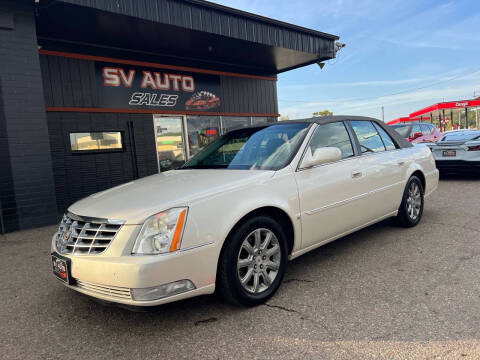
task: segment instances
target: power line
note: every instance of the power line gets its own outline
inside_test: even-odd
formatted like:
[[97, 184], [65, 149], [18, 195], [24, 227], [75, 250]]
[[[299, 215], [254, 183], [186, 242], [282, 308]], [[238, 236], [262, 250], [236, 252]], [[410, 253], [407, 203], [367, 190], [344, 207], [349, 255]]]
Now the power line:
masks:
[[[413, 88], [408, 89], [393, 93], [385, 95], [371, 97], [361, 98], [353, 98], [341, 100], [344, 101], [361, 101], [368, 100], [377, 99], [390, 96], [393, 96], [414, 91], [423, 89], [437, 85], [441, 83], [447, 82], [458, 79], [464, 77], [468, 75], [472, 75], [480, 72], [480, 70], [478, 70], [467, 74], [463, 74], [452, 77], [448, 79], [441, 80], [424, 86]], [[279, 99], [279, 101], [288, 102], [299, 102], [304, 103], [317, 102], [321, 102], [326, 100], [291, 100]]]

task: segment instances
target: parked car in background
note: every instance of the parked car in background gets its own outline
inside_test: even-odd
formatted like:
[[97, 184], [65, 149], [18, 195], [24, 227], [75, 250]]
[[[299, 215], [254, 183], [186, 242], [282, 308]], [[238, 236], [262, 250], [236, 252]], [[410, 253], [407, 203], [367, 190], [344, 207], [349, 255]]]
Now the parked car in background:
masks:
[[435, 125], [428, 123], [414, 122], [416, 123], [406, 123], [391, 125], [392, 128], [396, 130], [399, 134], [412, 143], [416, 143], [435, 142], [439, 140], [442, 136], [442, 134]]
[[375, 119], [351, 116], [327, 116], [318, 118], [283, 122], [231, 131], [211, 144], [188, 161], [182, 168], [140, 179], [90, 196], [73, 204], [65, 215], [51, 244], [53, 272], [66, 286], [87, 295], [108, 301], [137, 306], [151, 306], [218, 291], [231, 302], [248, 306], [260, 304], [273, 295], [281, 284], [288, 261], [329, 242], [384, 219], [393, 217], [400, 226], [409, 227], [417, 226], [422, 216], [425, 197], [433, 192], [438, 184], [438, 172], [430, 150], [424, 145], [413, 146], [382, 122]]
[[456, 171], [480, 172], [480, 130], [456, 130], [445, 133], [443, 137], [437, 142], [434, 144], [428, 144], [436, 161], [437, 168], [441, 171], [447, 172]]

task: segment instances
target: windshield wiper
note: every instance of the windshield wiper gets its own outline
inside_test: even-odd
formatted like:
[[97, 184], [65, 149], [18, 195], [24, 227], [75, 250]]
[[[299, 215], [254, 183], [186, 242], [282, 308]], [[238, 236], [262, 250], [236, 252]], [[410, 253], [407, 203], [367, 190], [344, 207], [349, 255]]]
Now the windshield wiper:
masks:
[[183, 166], [178, 169], [217, 169], [226, 168], [229, 166], [224, 164], [218, 165], [206, 165], [196, 164], [198, 165]]

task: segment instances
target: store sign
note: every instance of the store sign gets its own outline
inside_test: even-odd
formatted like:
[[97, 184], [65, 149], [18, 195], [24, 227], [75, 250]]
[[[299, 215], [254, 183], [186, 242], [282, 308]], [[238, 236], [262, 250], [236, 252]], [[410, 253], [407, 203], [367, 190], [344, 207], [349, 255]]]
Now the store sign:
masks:
[[218, 112], [221, 108], [221, 94], [220, 77], [216, 75], [183, 72], [110, 63], [96, 62], [96, 78], [100, 107], [109, 108], [128, 108], [170, 110], [185, 111], [201, 111]]

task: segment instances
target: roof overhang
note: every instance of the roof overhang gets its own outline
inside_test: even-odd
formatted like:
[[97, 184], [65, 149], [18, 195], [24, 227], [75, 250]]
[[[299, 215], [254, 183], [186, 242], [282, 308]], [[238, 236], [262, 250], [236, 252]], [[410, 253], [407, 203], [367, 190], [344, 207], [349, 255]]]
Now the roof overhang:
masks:
[[103, 55], [146, 60], [152, 60], [163, 63], [187, 66], [193, 63], [198, 67], [263, 75], [271, 75], [309, 64], [334, 58], [336, 36], [293, 25], [200, 0], [151, 0], [147, 1], [127, 0], [106, 0], [94, 2], [89, 0], [41, 0], [37, 7], [37, 34], [39, 45], [48, 50], [59, 50]]
[[428, 115], [430, 114], [434, 115], [438, 111], [460, 111], [466, 108], [473, 108], [480, 107], [480, 100], [458, 100], [460, 101], [446, 102], [438, 103], [412, 113], [409, 116], [410, 118], [421, 117], [426, 114]]
[[449, 102], [443, 102], [432, 105], [411, 113], [408, 117], [401, 117], [390, 121], [386, 124], [391, 125], [402, 123], [428, 121], [433, 122], [433, 120], [437, 119], [448, 122], [454, 120], [460, 114], [465, 112], [465, 109], [472, 109], [478, 111], [480, 108], [480, 99], [476, 98], [471, 100], [461, 100]]

